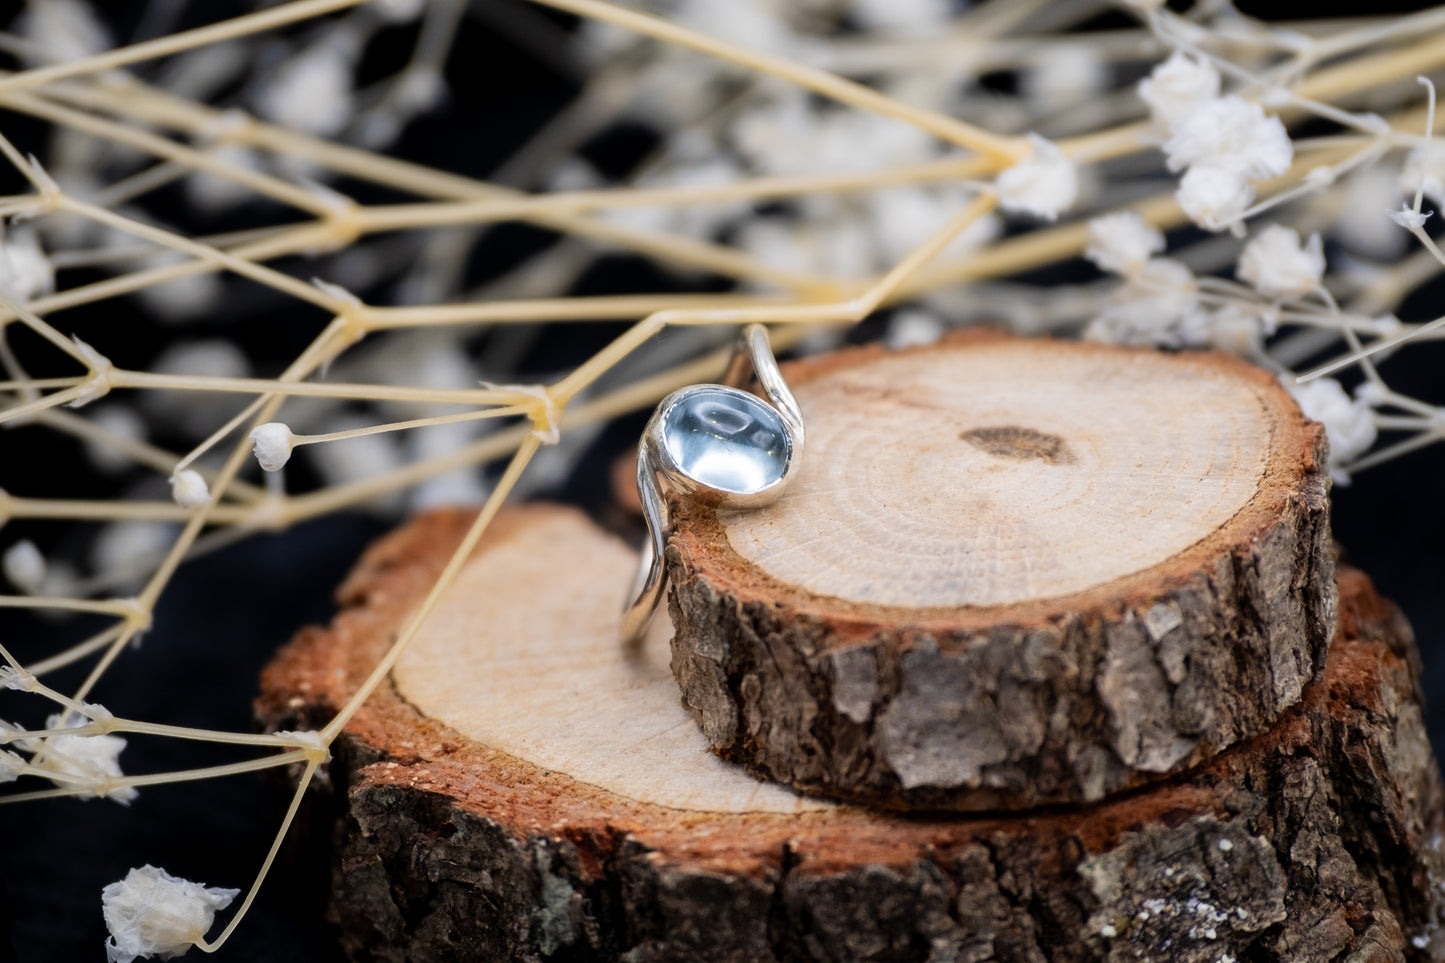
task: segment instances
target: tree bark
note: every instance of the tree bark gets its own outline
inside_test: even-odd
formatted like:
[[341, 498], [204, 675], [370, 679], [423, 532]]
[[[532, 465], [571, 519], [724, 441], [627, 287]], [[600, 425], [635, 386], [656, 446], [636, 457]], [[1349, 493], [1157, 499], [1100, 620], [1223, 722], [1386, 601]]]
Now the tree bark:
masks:
[[741, 512], [678, 503], [666, 556], [675, 634], [672, 667], [689, 706], [714, 749], [768, 777], [796, 787], [902, 809], [996, 809], [1093, 800], [1203, 762], [1274, 722], [1319, 672], [1336, 617], [1327, 512], [1324, 436], [1269, 374], [1224, 354], [1182, 354], [984, 334], [900, 353], [861, 348], [794, 364], [785, 371], [808, 421], [807, 449], [801, 475], [773, 507]]
[[[1423, 960], [1445, 951], [1442, 937], [1442, 792], [1423, 726], [1413, 645], [1405, 621], [1355, 570], [1340, 570], [1340, 628], [1316, 679], [1270, 727], [1197, 767], [1100, 802], [1020, 813], [904, 815], [798, 796], [707, 754], [654, 645], [637, 661], [625, 658], [614, 633], [634, 556], [572, 509], [538, 506], [502, 514], [391, 678], [346, 727], [310, 811], [338, 817], [315, 828], [334, 837], [333, 912], [352, 958], [384, 960], [769, 961], [1344, 961]], [[472, 518], [467, 512], [439, 511], [419, 517], [369, 550], [338, 595], [343, 610], [328, 628], [303, 631], [264, 672], [257, 714], [267, 728], [319, 727], [354, 691], [434, 580]]]

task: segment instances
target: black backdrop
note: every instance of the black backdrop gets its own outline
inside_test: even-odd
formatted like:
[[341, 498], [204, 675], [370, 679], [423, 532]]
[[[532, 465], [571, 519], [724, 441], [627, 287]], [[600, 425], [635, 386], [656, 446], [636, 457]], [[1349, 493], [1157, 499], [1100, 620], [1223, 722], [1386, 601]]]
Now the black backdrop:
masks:
[[[0, 842], [0, 961], [101, 959], [100, 889], [146, 861], [209, 885], [248, 886], [279, 820], [281, 802], [260, 777], [242, 776], [184, 786], [147, 788], [128, 809], [107, 801], [62, 800], [4, 808]], [[341, 514], [276, 535], [264, 535], [184, 567], [165, 595], [141, 648], [121, 658], [95, 697], [128, 717], [247, 731], [258, 671], [275, 648], [302, 626], [329, 618], [330, 594], [365, 544], [385, 529], [381, 522], [362, 514]], [[1352, 486], [1335, 491], [1334, 529], [1350, 560], [1365, 569], [1409, 614], [1422, 644], [1431, 734], [1437, 748], [1445, 747], [1445, 598], [1440, 591], [1445, 524], [1435, 480], [1445, 477], [1445, 446], [1438, 446], [1361, 475]], [[453, 98], [445, 112], [414, 124], [395, 151], [404, 157], [483, 177], [571, 94], [574, 84], [519, 51], [477, 21], [466, 23], [447, 70]], [[217, 957], [222, 960], [321, 961], [339, 959], [333, 934], [320, 919], [321, 878], [304, 864], [282, 859], [244, 924]], [[237, 340], [261, 369], [285, 363], [315, 332], [315, 319], [258, 291], [238, 289], [214, 315], [199, 322], [199, 333]], [[81, 495], [87, 488], [64, 466], [78, 463], [76, 447], [31, 427], [0, 433], [0, 487], [19, 494]], [[123, 364], [144, 366], [176, 331], [151, 324], [126, 304], [67, 311], [60, 323], [112, 351]], [[598, 511], [606, 501], [605, 472], [613, 457], [635, 441], [642, 416], [616, 424], [594, 445], [571, 483], [552, 494]], [[539, 374], [576, 363], [618, 332], [612, 325], [555, 326], [524, 366]], [[217, 763], [215, 747], [134, 738], [124, 757], [128, 773]], [[1426, 399], [1442, 399], [1441, 350], [1428, 346], [1405, 351], [1385, 369], [1393, 386]], [[480, 249], [473, 265], [479, 276], [495, 272], [547, 238], [526, 228], [502, 228]], [[590, 148], [599, 165], [622, 170], [652, 142], [643, 129], [626, 129], [602, 138]], [[644, 267], [612, 261], [583, 280], [579, 294], [623, 290], [655, 280]], [[16, 524], [0, 540], [33, 537], [50, 554], [77, 550], [62, 527]], [[0, 111], [0, 129], [28, 150], [43, 151], [43, 131], [24, 118]], [[20, 648], [56, 630], [47, 622], [11, 617], [0, 623], [0, 632]], [[385, 71], [403, 56], [411, 36], [400, 29], [369, 53], [367, 70]], [[1442, 312], [1439, 288], [1413, 297], [1401, 315], [1414, 321]], [[103, 4], [122, 37], [141, 4]], [[1294, 4], [1247, 5], [1262, 17], [1285, 17], [1302, 13]], [[240, 9], [227, 1], [198, 4], [208, 20]], [[79, 680], [73, 672], [55, 681], [61, 690]], [[863, 325], [857, 339], [876, 334], [878, 325]], [[116, 340], [113, 325], [124, 322], [127, 336]], [[0, 183], [6, 194], [19, 190], [19, 183]], [[1311, 17], [1331, 12], [1313, 4]]]

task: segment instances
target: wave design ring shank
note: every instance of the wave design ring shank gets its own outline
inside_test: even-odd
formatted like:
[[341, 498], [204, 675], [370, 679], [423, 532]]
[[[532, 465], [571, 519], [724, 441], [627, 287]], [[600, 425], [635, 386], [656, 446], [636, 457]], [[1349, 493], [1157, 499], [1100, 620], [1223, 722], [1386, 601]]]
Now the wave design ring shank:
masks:
[[[642, 432], [637, 461], [637, 484], [648, 533], [630, 603], [623, 612], [621, 638], [630, 646], [639, 645], [665, 588], [662, 557], [670, 527], [667, 503], [670, 498], [687, 498], [726, 508], [755, 508], [774, 502], [798, 471], [804, 444], [804, 426], [801, 411], [779, 370], [763, 325], [748, 325], [720, 384], [700, 384], [681, 389], [664, 398]], [[741, 389], [755, 377], [766, 401]]]

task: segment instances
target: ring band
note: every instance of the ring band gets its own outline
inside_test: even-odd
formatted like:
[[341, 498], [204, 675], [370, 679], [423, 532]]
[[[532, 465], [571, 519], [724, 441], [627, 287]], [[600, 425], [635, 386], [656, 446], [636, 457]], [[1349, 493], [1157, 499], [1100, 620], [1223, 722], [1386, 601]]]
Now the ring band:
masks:
[[[777, 366], [765, 327], [755, 323], [744, 330], [721, 383], [692, 385], [667, 395], [650, 418], [640, 440], [637, 461], [638, 491], [648, 532], [637, 577], [621, 623], [621, 637], [628, 646], [639, 646], [665, 587], [662, 557], [670, 527], [667, 499], [679, 496], [726, 508], [755, 508], [774, 502], [798, 471], [805, 440], [802, 413]], [[742, 389], [754, 376], [767, 402]]]

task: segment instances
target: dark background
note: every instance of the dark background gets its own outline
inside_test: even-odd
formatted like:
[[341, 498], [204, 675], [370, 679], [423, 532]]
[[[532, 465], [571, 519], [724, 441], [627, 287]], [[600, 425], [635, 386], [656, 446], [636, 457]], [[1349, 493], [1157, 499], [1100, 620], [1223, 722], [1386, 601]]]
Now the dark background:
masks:
[[[146, 862], [209, 885], [247, 887], [270, 843], [284, 801], [257, 776], [145, 789], [128, 809], [107, 801], [59, 800], [0, 809], [0, 960], [101, 960], [100, 888]], [[366, 543], [388, 527], [373, 516], [347, 512], [279, 534], [263, 535], [184, 567], [166, 592], [141, 648], [120, 658], [95, 697], [122, 716], [227, 730], [248, 730], [257, 674], [271, 653], [302, 626], [328, 619], [331, 593]], [[1409, 615], [1421, 641], [1432, 740], [1445, 748], [1445, 607], [1440, 590], [1445, 521], [1435, 480], [1445, 477], [1445, 446], [1437, 446], [1360, 475], [1351, 487], [1335, 489], [1334, 530], [1350, 561], [1364, 569]], [[573, 81], [527, 55], [474, 18], [465, 23], [447, 71], [453, 97], [445, 111], [415, 123], [392, 153], [466, 174], [485, 176], [576, 89]], [[317, 877], [283, 860], [273, 872], [256, 905], [217, 959], [258, 961], [338, 960], [333, 934], [322, 921]], [[315, 334], [317, 318], [265, 292], [239, 287], [217, 313], [199, 322], [200, 334], [236, 339], [262, 370], [287, 362]], [[37, 428], [0, 431], [0, 486], [18, 494], [93, 495], [66, 465], [82, 464], [77, 447]], [[100, 341], [109, 327], [124, 322], [130, 335], [117, 352], [117, 363], [143, 367], [177, 331], [154, 325], [124, 301], [65, 313], [61, 327]], [[643, 415], [621, 421], [602, 435], [564, 490], [550, 493], [600, 513], [609, 499], [605, 481], [611, 460], [635, 442]], [[552, 372], [582, 360], [621, 329], [611, 325], [554, 325], [524, 363], [524, 374]], [[123, 756], [127, 773], [217, 764], [216, 747], [134, 737]], [[1394, 388], [1435, 402], [1442, 400], [1441, 350], [1434, 344], [1405, 350], [1384, 369]], [[499, 227], [474, 257], [473, 278], [495, 274], [549, 238], [531, 228]], [[621, 173], [655, 142], [650, 131], [635, 125], [601, 137], [587, 148], [600, 167]], [[642, 266], [615, 260], [582, 280], [575, 294], [663, 287], [670, 283]], [[86, 626], [12, 617], [0, 622], [2, 636], [17, 649], [60, 633], [79, 637]], [[9, 525], [0, 542], [33, 537], [49, 555], [80, 554], [81, 547], [59, 525]], [[363, 69], [384, 74], [405, 56], [413, 34], [398, 28], [374, 44]], [[23, 118], [0, 111], [0, 131], [44, 158], [44, 129]], [[1439, 287], [1412, 297], [1400, 317], [1419, 321], [1442, 313]], [[122, 38], [137, 16], [138, 3], [104, 6]], [[1271, 19], [1299, 14], [1293, 4], [1248, 4], [1248, 11]], [[162, 194], [156, 207], [184, 225], [183, 199]], [[229, 2], [202, 5], [207, 21], [242, 10]], [[1370, 13], [1417, 8], [1409, 4], [1373, 4]], [[877, 322], [860, 326], [855, 341], [877, 336]], [[1072, 280], [1092, 270], [1075, 264], [1060, 273]], [[485, 360], [487, 337], [479, 334], [470, 345]], [[73, 673], [53, 680], [63, 690], [80, 679]], [[1311, 5], [1309, 16], [1330, 15], [1329, 5]], [[0, 183], [6, 194], [21, 189], [17, 183]], [[0, 24], [11, 18], [0, 2]], [[383, 199], [363, 189], [362, 200]]]

